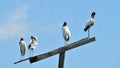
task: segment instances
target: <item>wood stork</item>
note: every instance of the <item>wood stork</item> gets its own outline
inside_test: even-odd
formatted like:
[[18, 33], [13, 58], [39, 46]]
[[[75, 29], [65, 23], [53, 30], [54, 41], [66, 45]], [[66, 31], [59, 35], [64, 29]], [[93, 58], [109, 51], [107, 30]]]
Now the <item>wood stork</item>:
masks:
[[69, 28], [70, 27], [68, 27], [66, 22], [65, 21], [62, 27], [62, 31], [65, 42], [66, 45], [67, 43], [67, 41], [69, 41], [71, 34]]
[[92, 12], [90, 19], [89, 19], [87, 24], [86, 25], [84, 29], [85, 33], [88, 29], [88, 39], [90, 36], [90, 27], [94, 25], [94, 16], [97, 14], [94, 12]]
[[36, 47], [37, 43], [38, 45], [38, 41], [37, 37], [33, 36], [31, 36], [31, 38], [28, 48], [30, 51], [30, 57], [33, 56], [33, 51]]
[[21, 55], [21, 60], [24, 59], [25, 51], [26, 53], [26, 44], [23, 38], [21, 38], [19, 42]]

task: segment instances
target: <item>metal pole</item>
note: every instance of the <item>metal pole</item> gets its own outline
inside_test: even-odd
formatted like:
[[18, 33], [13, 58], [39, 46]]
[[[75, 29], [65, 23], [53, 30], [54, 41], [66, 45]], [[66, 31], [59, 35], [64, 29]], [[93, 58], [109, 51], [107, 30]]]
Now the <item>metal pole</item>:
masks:
[[59, 61], [58, 68], [64, 68], [64, 62], [65, 56], [65, 52], [61, 52], [59, 55]]

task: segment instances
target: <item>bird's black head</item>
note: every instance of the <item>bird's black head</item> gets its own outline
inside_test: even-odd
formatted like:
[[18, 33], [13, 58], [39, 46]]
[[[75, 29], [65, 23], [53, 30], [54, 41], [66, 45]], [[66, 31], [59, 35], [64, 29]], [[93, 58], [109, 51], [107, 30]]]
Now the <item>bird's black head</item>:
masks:
[[34, 39], [34, 36], [31, 36], [31, 39]]
[[31, 39], [36, 40], [37, 40], [36, 37], [32, 36], [31, 35]]
[[91, 17], [92, 18], [94, 19], [94, 16], [97, 14], [94, 12], [92, 12]]
[[21, 41], [25, 39], [21, 38], [20, 41], [21, 39]]
[[67, 24], [68, 23], [64, 22], [63, 26], [66, 26]]

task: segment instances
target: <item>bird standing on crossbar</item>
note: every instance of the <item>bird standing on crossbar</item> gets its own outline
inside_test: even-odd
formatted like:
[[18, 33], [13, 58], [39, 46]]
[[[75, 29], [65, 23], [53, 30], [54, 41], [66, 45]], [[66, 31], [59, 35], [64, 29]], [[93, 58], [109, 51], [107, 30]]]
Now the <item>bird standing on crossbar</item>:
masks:
[[25, 51], [26, 53], [26, 44], [23, 38], [21, 38], [19, 42], [21, 55], [21, 60], [24, 59]]
[[71, 34], [66, 22], [65, 21], [62, 27], [62, 31], [65, 42], [65, 46], [66, 45], [70, 38]]
[[90, 19], [89, 19], [87, 24], [86, 25], [84, 29], [85, 33], [88, 29], [88, 39], [90, 36], [90, 27], [94, 25], [94, 16], [97, 14], [94, 12], [92, 12]]
[[37, 37], [33, 36], [31, 36], [31, 39], [29, 44], [28, 49], [30, 49], [30, 57], [33, 56], [33, 51], [36, 47], [37, 43], [38, 45], [38, 41]]

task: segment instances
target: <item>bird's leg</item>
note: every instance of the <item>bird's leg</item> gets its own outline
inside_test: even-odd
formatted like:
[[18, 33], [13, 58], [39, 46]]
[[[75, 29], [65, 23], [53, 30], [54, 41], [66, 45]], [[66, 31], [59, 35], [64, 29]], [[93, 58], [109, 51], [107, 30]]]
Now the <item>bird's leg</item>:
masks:
[[90, 29], [88, 29], [88, 39], [90, 36]]
[[21, 56], [21, 61], [22, 59], [22, 54]]
[[66, 45], [68, 45], [68, 41], [66, 41]]
[[25, 59], [23, 58], [25, 57], [21, 55], [21, 60]]
[[32, 57], [33, 55], [33, 49], [32, 51]]
[[64, 45], [67, 45], [68, 43], [68, 41], [66, 41], [65, 40]]
[[66, 45], [66, 41], [65, 40], [64, 45]]
[[31, 48], [30, 50], [30, 58], [31, 56]]
[[23, 58], [24, 60], [24, 55]]

